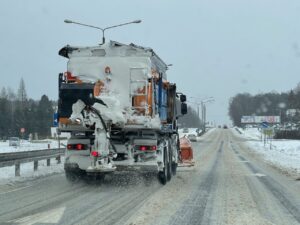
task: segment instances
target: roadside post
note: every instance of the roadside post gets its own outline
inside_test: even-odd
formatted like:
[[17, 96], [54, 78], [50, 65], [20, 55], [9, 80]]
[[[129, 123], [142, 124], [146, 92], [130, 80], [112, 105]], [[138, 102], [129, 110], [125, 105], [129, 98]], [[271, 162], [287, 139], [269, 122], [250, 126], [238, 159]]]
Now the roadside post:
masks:
[[19, 129], [21, 130], [20, 131], [22, 139], [24, 140], [24, 138], [25, 128], [23, 127]]
[[262, 122], [261, 124], [263, 136], [264, 146], [266, 145], [266, 130], [269, 126], [270, 125], [266, 122]]
[[[56, 111], [53, 115], [53, 126], [58, 128], [58, 114]], [[60, 133], [58, 129], [56, 131], [58, 144], [58, 148], [60, 148]]]
[[272, 149], [272, 138], [274, 133], [274, 129], [272, 127], [271, 128], [267, 122], [262, 122], [261, 125], [264, 136], [264, 146], [265, 146], [267, 141], [269, 140], [270, 145], [270, 149]]

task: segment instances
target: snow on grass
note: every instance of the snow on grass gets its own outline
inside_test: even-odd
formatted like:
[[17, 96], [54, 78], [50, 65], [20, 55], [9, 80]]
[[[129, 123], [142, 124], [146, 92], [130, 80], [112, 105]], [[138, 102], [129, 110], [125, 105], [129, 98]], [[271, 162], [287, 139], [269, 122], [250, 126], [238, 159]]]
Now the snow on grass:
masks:
[[252, 140], [247, 141], [248, 146], [253, 150], [258, 153], [262, 155], [264, 159], [281, 168], [287, 169], [289, 171], [293, 173], [300, 174], [300, 140], [275, 139], [269, 140], [265, 143], [261, 140], [261, 135], [260, 131], [256, 128], [249, 128], [244, 130], [238, 129], [243, 133], [239, 135], [237, 131], [236, 134], [244, 137], [251, 139]]
[[249, 141], [247, 142], [250, 147], [257, 152], [263, 155], [266, 160], [278, 165], [280, 167], [286, 168], [287, 169], [295, 173], [300, 174], [300, 141], [296, 140], [274, 140], [271, 143], [267, 142], [265, 145], [264, 142], [259, 142]]

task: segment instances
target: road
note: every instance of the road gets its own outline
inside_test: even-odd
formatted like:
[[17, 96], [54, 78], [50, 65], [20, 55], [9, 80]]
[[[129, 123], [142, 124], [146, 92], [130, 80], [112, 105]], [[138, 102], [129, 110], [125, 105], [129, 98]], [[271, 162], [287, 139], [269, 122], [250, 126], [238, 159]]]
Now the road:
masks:
[[265, 164], [260, 157], [249, 152], [244, 139], [236, 137], [231, 129], [215, 129], [202, 137], [194, 146], [195, 166], [188, 168], [179, 168], [176, 176], [165, 186], [160, 185], [155, 179], [145, 179], [135, 174], [119, 174], [107, 177], [103, 183], [92, 183], [80, 182], [72, 185], [66, 181], [63, 174], [54, 175], [30, 181], [0, 186], [0, 224], [126, 224], [130, 225], [145, 224], [170, 224], [174, 225], [195, 224], [246, 224], [287, 225], [300, 224], [300, 182], [291, 177], [285, 175], [275, 168]]

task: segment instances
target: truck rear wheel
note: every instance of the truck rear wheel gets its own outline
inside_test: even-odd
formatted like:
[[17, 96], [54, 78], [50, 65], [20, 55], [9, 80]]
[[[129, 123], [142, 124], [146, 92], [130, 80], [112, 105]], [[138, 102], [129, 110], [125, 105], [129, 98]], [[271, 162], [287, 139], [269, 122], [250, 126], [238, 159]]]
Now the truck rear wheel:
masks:
[[172, 153], [170, 145], [169, 146], [169, 150], [168, 148], [169, 152], [168, 156], [167, 171], [167, 180], [170, 181], [172, 177]]
[[90, 173], [90, 174], [88, 173], [86, 177], [86, 182], [88, 183], [92, 183], [97, 182], [95, 183], [102, 182], [103, 182], [105, 178], [105, 174], [103, 173]]
[[74, 183], [78, 181], [80, 177], [79, 174], [73, 171], [67, 171], [66, 169], [65, 174], [67, 181], [71, 182], [69, 183]]
[[163, 155], [164, 157], [163, 156], [164, 160], [164, 166], [163, 171], [159, 171], [158, 174], [158, 179], [161, 184], [165, 185], [167, 183], [168, 179], [167, 180], [168, 174], [168, 161], [166, 149], [165, 147]]
[[174, 177], [176, 175], [177, 169], [178, 164], [175, 162], [170, 163], [172, 164], [172, 173]]

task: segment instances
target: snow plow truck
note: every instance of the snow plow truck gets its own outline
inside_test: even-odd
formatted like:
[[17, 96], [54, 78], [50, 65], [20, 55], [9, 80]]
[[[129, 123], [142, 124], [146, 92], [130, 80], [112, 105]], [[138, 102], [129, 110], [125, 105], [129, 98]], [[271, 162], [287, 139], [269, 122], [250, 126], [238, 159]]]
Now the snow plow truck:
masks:
[[176, 84], [168, 82], [166, 72], [168, 67], [151, 48], [146, 48], [132, 44], [128, 45], [112, 41], [93, 47], [74, 47], [68, 45], [59, 50], [59, 55], [68, 59], [67, 71], [59, 74], [59, 95], [58, 108], [59, 132], [70, 132], [70, 137], [67, 142], [64, 167], [67, 180], [73, 181], [82, 176], [91, 176], [102, 179], [106, 174], [118, 171], [136, 171], [157, 173], [158, 179], [162, 184], [166, 184], [176, 172], [180, 150], [177, 123], [178, 117], [187, 113], [186, 96], [176, 91]]

